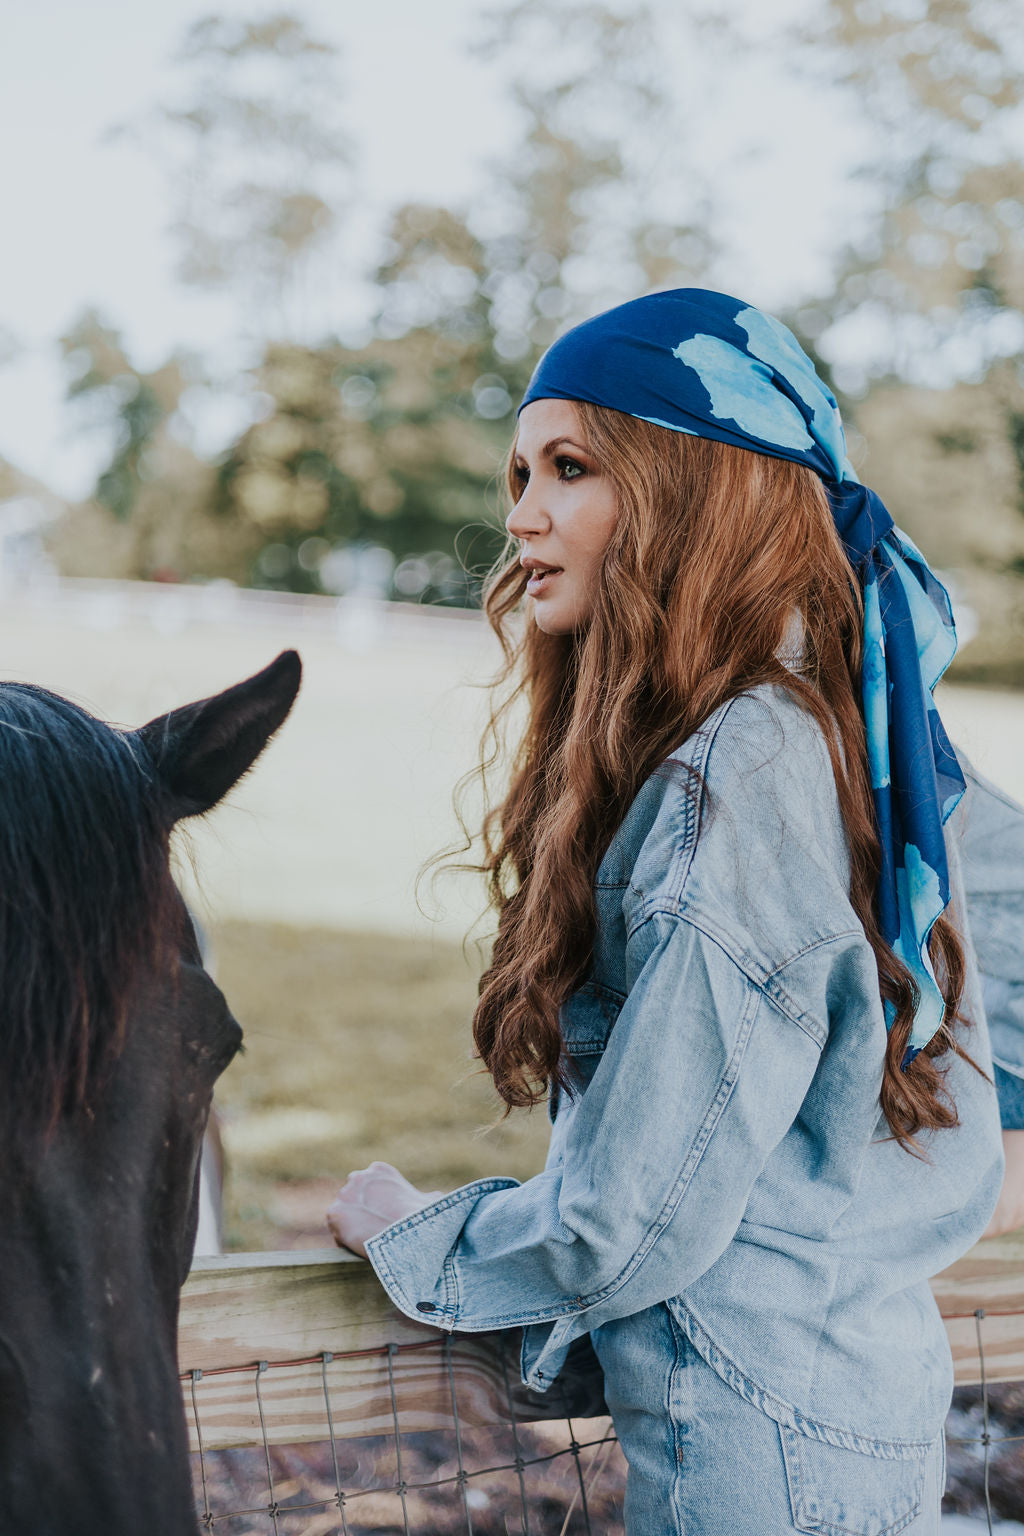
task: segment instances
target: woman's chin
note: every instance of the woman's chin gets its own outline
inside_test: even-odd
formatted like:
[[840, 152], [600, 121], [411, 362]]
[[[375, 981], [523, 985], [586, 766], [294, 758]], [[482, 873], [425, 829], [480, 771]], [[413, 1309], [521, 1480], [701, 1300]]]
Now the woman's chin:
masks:
[[569, 633], [576, 627], [572, 616], [567, 614], [556, 606], [534, 599], [534, 623], [543, 632], [552, 636]]

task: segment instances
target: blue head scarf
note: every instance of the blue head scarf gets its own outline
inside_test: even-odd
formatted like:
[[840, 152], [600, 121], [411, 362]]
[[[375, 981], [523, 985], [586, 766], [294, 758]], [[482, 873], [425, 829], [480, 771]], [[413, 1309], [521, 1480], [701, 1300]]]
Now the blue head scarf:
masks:
[[791, 332], [777, 320], [732, 297], [702, 289], [680, 289], [647, 296], [605, 312], [565, 333], [539, 360], [522, 405], [544, 397], [591, 402], [667, 428], [808, 465], [826, 485], [840, 539], [862, 586], [865, 616], [863, 698], [869, 764], [882, 859], [878, 895], [881, 934], [912, 973], [920, 994], [904, 1068], [933, 1037], [943, 1021], [944, 1003], [928, 954], [928, 935], [951, 898], [943, 827], [966, 787], [931, 693], [955, 652], [956, 640], [949, 597], [909, 538], [897, 528], [880, 498], [860, 483], [847, 458], [844, 432], [836, 400]]

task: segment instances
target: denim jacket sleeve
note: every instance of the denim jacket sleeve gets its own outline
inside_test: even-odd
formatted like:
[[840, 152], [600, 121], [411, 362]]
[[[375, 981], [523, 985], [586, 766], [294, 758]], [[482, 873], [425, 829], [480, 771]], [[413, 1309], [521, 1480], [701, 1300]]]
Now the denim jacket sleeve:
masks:
[[[634, 932], [627, 947], [634, 980], [587, 1091], [559, 1113], [554, 1155], [545, 1171], [522, 1185], [490, 1179], [461, 1189], [382, 1233], [368, 1244], [369, 1256], [387, 1290], [401, 1310], [450, 1329], [479, 1330], [530, 1324], [588, 1311], [588, 1328], [671, 1297], [710, 1267], [735, 1235], [754, 1179], [796, 1115], [818, 1063], [822, 1041], [778, 1010], [712, 939], [687, 919], [656, 912]], [[615, 1300], [630, 1280], [628, 1299], [619, 1312]]]
[[[843, 1018], [844, 997], [864, 995], [864, 967], [877, 1003], [877, 1029], [884, 1029], [872, 954], [848, 902], [848, 860], [835, 783], [823, 739], [804, 713], [785, 699], [741, 698], [722, 708], [643, 788], [602, 863], [594, 982], [599, 993], [614, 989], [621, 1006], [598, 1043], [579, 1091], [559, 1106], [545, 1171], [524, 1183], [489, 1180], [467, 1186], [380, 1233], [367, 1244], [368, 1255], [393, 1302], [407, 1314], [454, 1331], [526, 1327], [524, 1376], [543, 1390], [574, 1337], [678, 1295], [713, 1266], [736, 1236], [758, 1177], [797, 1119], [819, 1066], [833, 1014]], [[568, 1009], [574, 1023], [583, 1001], [577, 993]], [[699, 775], [699, 798], [687, 791]]]
[[1005, 1129], [1024, 1129], [1024, 808], [976, 771], [961, 753], [961, 760], [968, 786], [961, 854], [970, 931], [977, 955], [992, 1048], [1002, 1124]]

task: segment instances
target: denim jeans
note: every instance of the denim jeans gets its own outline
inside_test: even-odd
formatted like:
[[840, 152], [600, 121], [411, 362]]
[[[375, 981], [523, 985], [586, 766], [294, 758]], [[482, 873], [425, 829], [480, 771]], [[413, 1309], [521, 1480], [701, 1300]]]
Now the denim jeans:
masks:
[[994, 1065], [994, 1078], [998, 1095], [1001, 1121], [1004, 1130], [1015, 1129], [1024, 1129], [1024, 1078], [1003, 1068], [997, 1061]]
[[789, 1536], [798, 1531], [824, 1536], [889, 1536], [905, 1530], [909, 1536], [939, 1536], [940, 1507], [945, 1478], [944, 1435], [925, 1445], [879, 1444], [874, 1455], [832, 1444], [778, 1422], [723, 1381], [694, 1347], [669, 1303], [602, 1326], [591, 1337], [604, 1371], [606, 1397], [629, 1467], [626, 1498], [626, 1536]]

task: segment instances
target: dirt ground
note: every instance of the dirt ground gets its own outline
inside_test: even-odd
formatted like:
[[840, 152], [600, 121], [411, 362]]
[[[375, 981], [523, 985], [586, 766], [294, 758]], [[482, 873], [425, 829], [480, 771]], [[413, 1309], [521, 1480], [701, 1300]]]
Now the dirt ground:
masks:
[[[394, 1536], [406, 1531], [425, 1536], [504, 1536], [526, 1530], [545, 1536], [621, 1536], [625, 1464], [607, 1419], [575, 1421], [580, 1448], [578, 1465], [568, 1449], [572, 1434], [565, 1422], [519, 1427], [517, 1444], [506, 1426], [490, 1431], [463, 1431], [460, 1449], [467, 1482], [461, 1488], [452, 1437], [435, 1433], [403, 1434], [401, 1454], [405, 1499], [397, 1493], [398, 1471], [394, 1441], [389, 1437], [339, 1443], [337, 1472], [328, 1446], [277, 1447], [269, 1454], [278, 1520], [268, 1520], [269, 1486], [263, 1451], [224, 1451], [207, 1457], [206, 1497], [197, 1467], [197, 1514], [202, 1520], [207, 1508], [226, 1536], [310, 1536]], [[344, 1488], [344, 1529], [334, 1491]], [[517, 1453], [525, 1461], [521, 1481], [513, 1466]], [[581, 1508], [581, 1483], [587, 1509]]]

